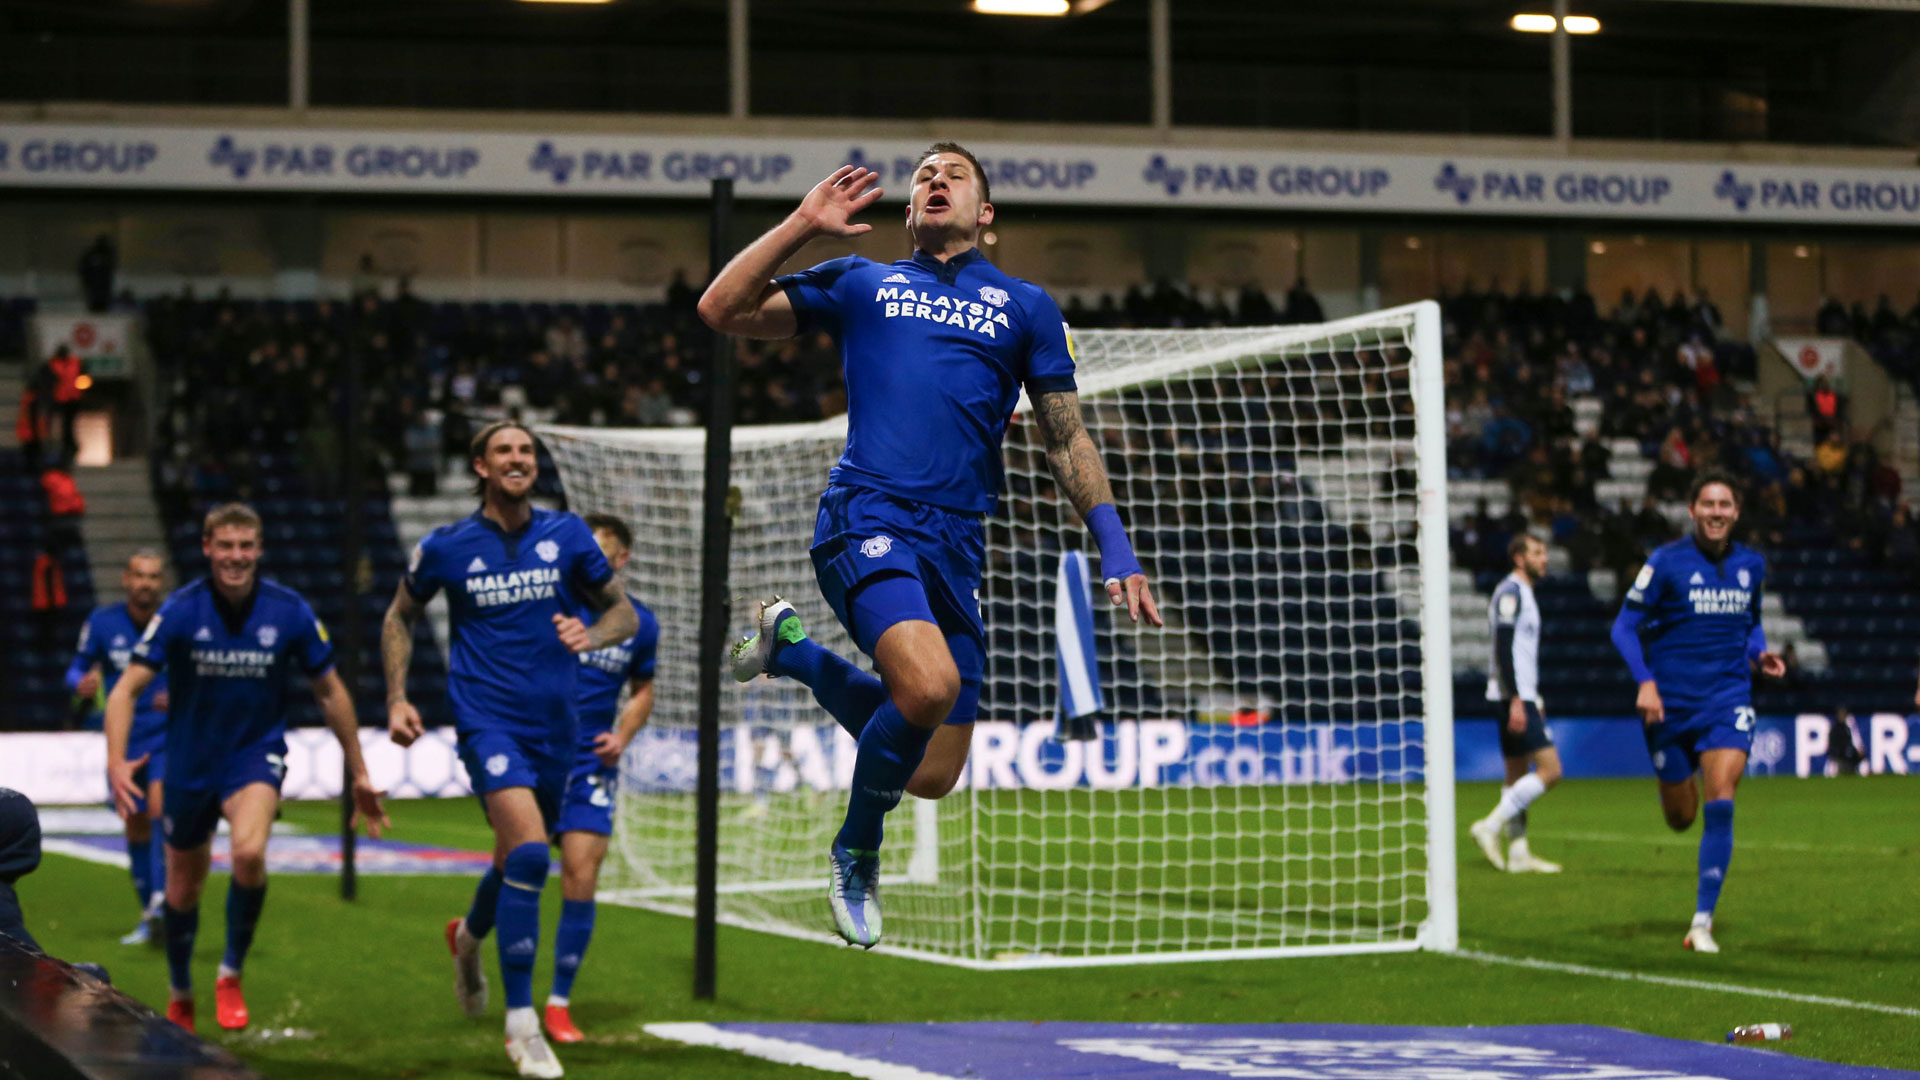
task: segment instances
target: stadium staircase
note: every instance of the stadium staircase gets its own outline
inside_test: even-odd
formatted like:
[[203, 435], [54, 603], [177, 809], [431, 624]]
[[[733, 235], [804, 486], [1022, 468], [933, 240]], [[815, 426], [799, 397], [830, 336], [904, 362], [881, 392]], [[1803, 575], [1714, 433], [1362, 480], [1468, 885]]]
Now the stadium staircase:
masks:
[[[75, 470], [75, 481], [87, 503], [87, 512], [82, 521], [82, 532], [99, 603], [112, 603], [125, 599], [119, 578], [128, 559], [136, 550], [147, 549], [160, 553], [163, 561], [168, 560], [165, 532], [149, 481], [149, 466], [144, 458], [127, 458], [103, 467], [83, 467]], [[178, 580], [170, 573], [168, 581]]]

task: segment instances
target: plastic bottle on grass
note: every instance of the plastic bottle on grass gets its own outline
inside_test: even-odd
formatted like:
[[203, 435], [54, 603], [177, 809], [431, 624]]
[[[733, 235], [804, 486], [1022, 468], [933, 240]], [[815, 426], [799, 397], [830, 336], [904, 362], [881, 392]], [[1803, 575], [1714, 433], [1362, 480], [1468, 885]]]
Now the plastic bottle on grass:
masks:
[[1742, 1025], [1727, 1033], [1726, 1041], [1730, 1043], [1755, 1043], [1790, 1039], [1794, 1036], [1791, 1024], [1775, 1023], [1762, 1024]]

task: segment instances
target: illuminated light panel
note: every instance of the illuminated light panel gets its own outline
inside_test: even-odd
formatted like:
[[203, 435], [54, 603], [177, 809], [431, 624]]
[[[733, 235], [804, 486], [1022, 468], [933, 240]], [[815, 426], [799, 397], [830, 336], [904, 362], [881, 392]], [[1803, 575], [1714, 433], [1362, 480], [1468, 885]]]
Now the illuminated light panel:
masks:
[[1066, 16], [1070, 9], [1069, 0], [973, 0], [973, 10], [980, 14], [1031, 16]]

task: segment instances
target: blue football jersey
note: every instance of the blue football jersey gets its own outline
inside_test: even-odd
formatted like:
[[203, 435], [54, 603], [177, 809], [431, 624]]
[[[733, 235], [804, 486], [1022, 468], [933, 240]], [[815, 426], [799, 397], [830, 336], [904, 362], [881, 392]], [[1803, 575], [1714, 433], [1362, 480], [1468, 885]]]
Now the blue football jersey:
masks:
[[[104, 691], [109, 695], [132, 659], [133, 649], [143, 636], [144, 628], [135, 625], [124, 602], [98, 606], [82, 626], [68, 680], [70, 686], [96, 664], [101, 667]], [[155, 708], [155, 697], [166, 690], [167, 676], [162, 671], [136, 701], [130, 746], [140, 745], [160, 735], [166, 722], [165, 712]]]
[[1075, 389], [1075, 364], [1068, 330], [1057, 305], [1042, 288], [1002, 273], [974, 248], [943, 263], [924, 252], [888, 265], [849, 255], [779, 279], [804, 332], [824, 328], [840, 342], [848, 401], [848, 433], [845, 451], [830, 475], [833, 483], [871, 488], [900, 497], [967, 513], [991, 513], [1002, 486], [1001, 440], [1022, 386], [1032, 395]]
[[577, 694], [580, 745], [588, 746], [597, 734], [611, 730], [618, 708], [622, 686], [637, 680], [649, 680], [653, 678], [659, 631], [658, 618], [643, 604], [629, 594], [628, 599], [639, 619], [639, 630], [626, 642], [591, 652], [578, 654], [580, 665]]
[[231, 606], [205, 577], [176, 590], [163, 604], [132, 651], [132, 661], [168, 673], [171, 691], [166, 730], [166, 785], [179, 790], [201, 790], [220, 784], [228, 757], [241, 749], [260, 748], [279, 755], [285, 752], [285, 709], [289, 680], [295, 668], [312, 678], [332, 668], [333, 652], [325, 628], [299, 593], [271, 581], [260, 581], [250, 599]]
[[572, 748], [575, 726], [575, 694], [580, 662], [558, 637], [552, 618], [556, 614], [593, 620], [593, 610], [582, 598], [605, 587], [613, 572], [585, 523], [572, 513], [536, 509], [523, 527], [509, 534], [478, 511], [459, 522], [436, 530], [416, 546], [403, 584], [421, 604], [443, 589], [447, 592], [450, 615], [449, 691], [459, 732], [502, 732]]
[[1749, 700], [1751, 692], [1750, 641], [1760, 623], [1765, 559], [1743, 544], [1733, 543], [1719, 562], [1709, 559], [1690, 536], [1659, 547], [1649, 557], [1626, 597], [1625, 607], [1643, 613], [1639, 634], [1645, 656], [1664, 704], [1682, 709]]

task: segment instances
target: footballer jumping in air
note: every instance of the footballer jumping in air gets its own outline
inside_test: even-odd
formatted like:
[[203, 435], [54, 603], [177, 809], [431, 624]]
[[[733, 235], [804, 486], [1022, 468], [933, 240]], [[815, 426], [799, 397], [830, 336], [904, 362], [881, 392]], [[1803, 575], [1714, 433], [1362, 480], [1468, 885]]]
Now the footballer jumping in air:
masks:
[[[1558, 754], [1545, 724], [1537, 668], [1542, 620], [1532, 587], [1546, 575], [1547, 547], [1539, 538], [1524, 534], [1515, 537], [1508, 546], [1512, 572], [1495, 588], [1488, 611], [1494, 642], [1486, 699], [1503, 705], [1499, 737], [1506, 773], [1500, 801], [1487, 816], [1469, 827], [1470, 834], [1494, 867], [1516, 872], [1558, 873], [1562, 867], [1532, 855], [1525, 834], [1527, 807], [1558, 783], [1562, 774]], [[1503, 833], [1513, 839], [1504, 853], [1500, 845]]]
[[1161, 620], [1116, 508], [1104, 465], [1080, 418], [1071, 341], [1058, 307], [1042, 288], [998, 271], [975, 246], [981, 231], [995, 220], [987, 176], [969, 150], [944, 141], [927, 149], [915, 169], [905, 219], [912, 256], [886, 265], [851, 255], [776, 279], [775, 271], [815, 237], [855, 237], [873, 228], [851, 220], [881, 197], [878, 173], [844, 166], [813, 188], [791, 215], [736, 256], [711, 283], [698, 305], [702, 318], [717, 331], [754, 338], [782, 338], [826, 329], [840, 342], [848, 401], [847, 445], [821, 497], [811, 555], [824, 599], [861, 650], [874, 658], [881, 680], [807, 639], [794, 606], [776, 598], [762, 605], [758, 634], [734, 649], [734, 676], [744, 681], [760, 674], [798, 678], [859, 744], [846, 819], [829, 853], [829, 905], [837, 930], [848, 942], [871, 948], [882, 936], [878, 875], [883, 820], [905, 793], [936, 799], [951, 789], [965, 764], [985, 666], [985, 634], [977, 607], [984, 555], [984, 516], [994, 510], [1002, 483], [1001, 443], [1023, 385], [1031, 399], [1052, 474], [1093, 533], [1110, 599], [1156, 627]]
[[[407, 699], [406, 677], [412, 653], [413, 626], [435, 593], [446, 590], [450, 617], [449, 693], [456, 723], [459, 753], [495, 835], [494, 864], [479, 882], [469, 914], [447, 925], [447, 941], [455, 959], [457, 996], [469, 1017], [483, 1015], [487, 991], [479, 957], [480, 940], [499, 924], [498, 954], [506, 1000], [506, 1052], [522, 1076], [559, 1077], [563, 1070], [542, 1034], [532, 1003], [532, 971], [538, 950], [540, 896], [551, 866], [549, 843], [558, 826], [576, 755], [578, 657], [633, 638], [640, 622], [588, 527], [574, 514], [537, 509], [529, 501], [538, 470], [533, 434], [515, 421], [499, 421], [485, 426], [471, 442], [470, 453], [481, 507], [466, 519], [434, 531], [418, 545], [383, 624], [382, 651], [387, 682], [391, 738], [404, 747], [423, 734], [422, 718]], [[578, 615], [597, 612], [590, 627]]]
[[170, 699], [165, 736], [165, 810], [162, 820], [168, 862], [164, 922], [171, 991], [167, 1016], [190, 1031], [196, 1020], [189, 968], [199, 921], [199, 902], [210, 867], [212, 838], [222, 816], [229, 822], [232, 877], [226, 904], [226, 948], [215, 985], [217, 1023], [229, 1031], [245, 1028], [250, 1020], [241, 989], [241, 972], [267, 893], [266, 848], [285, 773], [286, 694], [295, 666], [307, 677], [327, 726], [339, 741], [351, 782], [354, 828], [364, 819], [375, 838], [389, 824], [363, 761], [352, 699], [333, 665], [333, 651], [324, 628], [299, 593], [258, 577], [262, 521], [250, 507], [236, 503], [213, 508], [203, 522], [203, 547], [211, 573], [175, 591], [149, 621], [108, 701], [105, 720], [109, 778], [121, 814], [132, 816], [143, 793], [137, 778], [149, 757], [127, 757], [138, 702], [160, 671], [168, 672]]
[[[121, 944], [163, 944], [162, 916], [166, 881], [163, 830], [155, 827], [163, 812], [164, 744], [168, 698], [165, 673], [159, 673], [137, 701], [127, 753], [130, 758], [146, 758], [133, 780], [142, 793], [125, 818], [129, 866], [142, 917], [134, 930], [121, 939]], [[130, 556], [121, 576], [125, 602], [102, 605], [90, 614], [82, 628], [75, 655], [66, 675], [67, 686], [83, 699], [92, 699], [104, 684], [108, 694], [132, 661], [132, 647], [139, 641], [164, 595], [164, 564], [159, 554], [143, 548]]]
[[[653, 680], [660, 625], [650, 608], [628, 595], [641, 629], [628, 641], [579, 655], [577, 747], [564, 805], [554, 834], [561, 850], [562, 910], [556, 931], [553, 981], [544, 1011], [545, 1030], [555, 1042], [580, 1042], [584, 1037], [570, 1017], [570, 993], [594, 931], [598, 874], [609, 847], [622, 754], [653, 711]], [[630, 560], [633, 541], [631, 530], [620, 518], [605, 514], [587, 514], [584, 519], [616, 575]], [[623, 707], [620, 701], [622, 687], [631, 690]]]
[[1613, 625], [1612, 638], [1639, 686], [1637, 701], [1667, 823], [1676, 831], [1688, 830], [1705, 800], [1699, 856], [1696, 911], [1682, 945], [1698, 952], [1719, 952], [1712, 934], [1712, 917], [1727, 874], [1733, 847], [1734, 796], [1752, 745], [1755, 714], [1750, 701], [1754, 672], [1776, 678], [1786, 671], [1782, 659], [1767, 650], [1761, 617], [1764, 559], [1730, 537], [1739, 516], [1739, 497], [1730, 477], [1710, 471], [1695, 480], [1690, 493], [1691, 535], [1655, 549], [1636, 578]]

